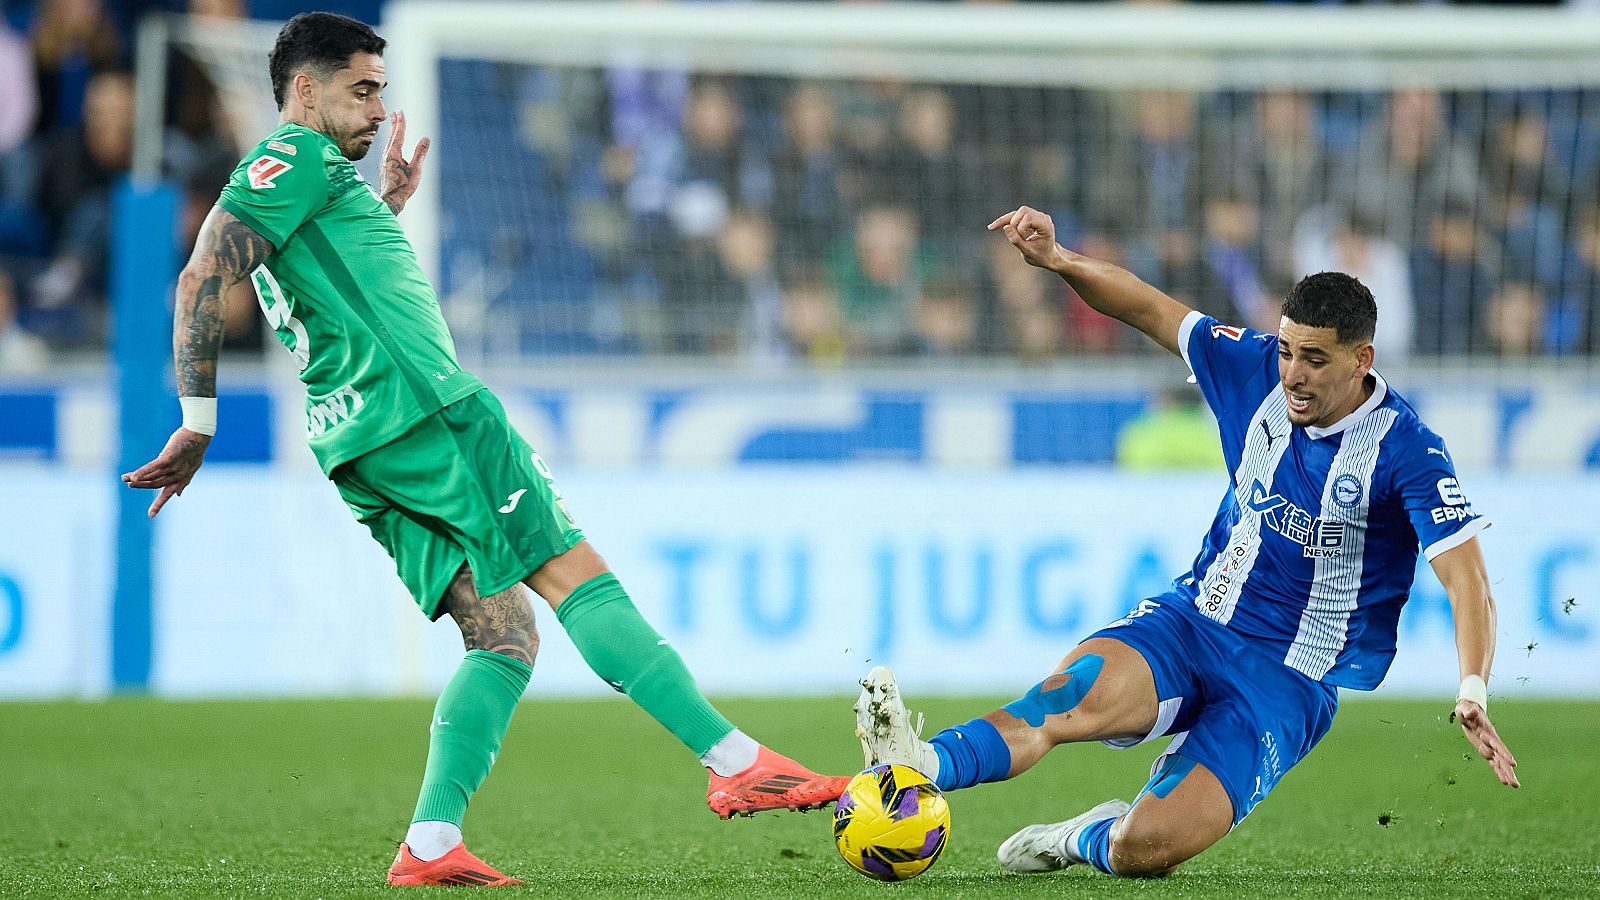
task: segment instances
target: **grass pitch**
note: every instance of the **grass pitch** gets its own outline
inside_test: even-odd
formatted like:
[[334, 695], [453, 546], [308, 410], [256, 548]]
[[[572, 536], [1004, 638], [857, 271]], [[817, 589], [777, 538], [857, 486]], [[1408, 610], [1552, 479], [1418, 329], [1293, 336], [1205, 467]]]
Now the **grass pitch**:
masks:
[[[1101, 800], [1136, 793], [1156, 748], [1062, 747], [1022, 779], [951, 794], [954, 826], [946, 854], [928, 874], [908, 883], [883, 885], [852, 873], [832, 850], [828, 813], [774, 813], [722, 823], [703, 807], [705, 778], [691, 756], [637, 709], [621, 700], [577, 702], [527, 701], [520, 707], [501, 757], [465, 822], [470, 847], [492, 863], [529, 882], [495, 896], [1231, 896], [1598, 896], [1600, 886], [1600, 703], [1503, 702], [1494, 708], [1495, 722], [1521, 763], [1522, 790], [1502, 789], [1448, 721], [1448, 703], [1346, 702], [1328, 739], [1231, 836], [1167, 880], [1120, 881], [1082, 870], [1039, 876], [1009, 876], [995, 863], [994, 848], [1020, 824], [1063, 819]], [[407, 896], [382, 882], [409, 817], [422, 769], [432, 703], [420, 701], [282, 701], [203, 703], [120, 700], [106, 703], [0, 704], [0, 896], [322, 897]], [[860, 764], [847, 698], [729, 702], [722, 707], [747, 732], [821, 770], [853, 772]], [[967, 719], [1004, 701], [919, 703], [933, 727]]]

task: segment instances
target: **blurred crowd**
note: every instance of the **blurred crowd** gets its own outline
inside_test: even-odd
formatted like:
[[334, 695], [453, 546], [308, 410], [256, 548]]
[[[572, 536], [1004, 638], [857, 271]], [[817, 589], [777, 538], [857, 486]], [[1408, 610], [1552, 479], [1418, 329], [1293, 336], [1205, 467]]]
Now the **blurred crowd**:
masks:
[[[0, 374], [38, 371], [62, 353], [96, 351], [106, 344], [106, 303], [112, 186], [129, 172], [133, 156], [135, 95], [132, 61], [135, 22], [147, 11], [184, 12], [213, 19], [239, 19], [250, 5], [258, 16], [287, 18], [306, 4], [233, 0], [0, 0]], [[203, 218], [240, 156], [243, 136], [230, 133], [230, 118], [205, 68], [174, 50], [169, 59], [169, 87], [164, 105], [163, 173], [181, 192], [180, 232], [172, 238], [186, 256]], [[261, 331], [252, 300], [230, 303], [230, 341], [240, 347], [260, 347]], [[380, 3], [331, 0], [318, 6], [376, 18]]]
[[[439, 143], [449, 164], [429, 173], [443, 199], [441, 297], [467, 352], [734, 355], [823, 363], [917, 356], [1044, 360], [1070, 353], [1123, 353], [1144, 347], [1130, 332], [1092, 313], [1056, 278], [1026, 267], [984, 224], [1021, 202], [1052, 213], [1067, 247], [1124, 265], [1185, 302], [1226, 320], [1274, 329], [1276, 302], [1300, 274], [1335, 268], [1361, 276], [1380, 301], [1379, 358], [1600, 354], [1600, 90], [1493, 93], [1415, 89], [1366, 93], [1104, 91], [726, 76], [631, 68], [540, 67], [454, 60], [442, 64]], [[0, 0], [0, 372], [38, 370], [55, 354], [104, 347], [110, 186], [130, 168], [133, 140], [132, 22], [153, 7], [214, 18], [283, 18], [308, 4], [236, 0]], [[243, 134], [204, 66], [173, 51], [164, 117], [164, 175], [182, 191], [178, 252], [186, 255], [205, 213], [252, 134]], [[258, 348], [262, 329], [246, 290], [231, 305], [230, 343]], [[377, 20], [377, 1], [309, 4]]]
[[560, 70], [461, 62], [445, 66], [443, 141], [474, 162], [445, 175], [447, 287], [460, 298], [486, 298], [493, 335], [522, 334], [522, 349], [754, 354], [815, 359], [974, 355], [1042, 359], [1069, 352], [1123, 352], [1143, 345], [1129, 331], [1089, 311], [1057, 278], [1028, 268], [985, 224], [1022, 202], [1052, 213], [1067, 247], [1124, 265], [1184, 302], [1229, 321], [1275, 330], [1277, 301], [1301, 274], [1337, 268], [1360, 276], [1379, 300], [1379, 357], [1586, 355], [1600, 350], [1600, 97], [1594, 90], [1502, 94], [1408, 89], [1379, 93], [1104, 91], [710, 76], [628, 69]]

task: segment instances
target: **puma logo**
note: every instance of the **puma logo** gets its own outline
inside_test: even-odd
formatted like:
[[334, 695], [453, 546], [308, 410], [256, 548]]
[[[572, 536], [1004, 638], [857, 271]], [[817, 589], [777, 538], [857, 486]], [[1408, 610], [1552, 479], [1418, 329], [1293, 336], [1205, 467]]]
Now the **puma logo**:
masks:
[[503, 514], [509, 514], [515, 510], [523, 494], [525, 494], [527, 489], [519, 489], [510, 495], [506, 504], [500, 507], [498, 511]]
[[1274, 434], [1265, 419], [1260, 420], [1260, 425], [1266, 436], [1267, 450], [1270, 452], [1273, 443], [1279, 436]]

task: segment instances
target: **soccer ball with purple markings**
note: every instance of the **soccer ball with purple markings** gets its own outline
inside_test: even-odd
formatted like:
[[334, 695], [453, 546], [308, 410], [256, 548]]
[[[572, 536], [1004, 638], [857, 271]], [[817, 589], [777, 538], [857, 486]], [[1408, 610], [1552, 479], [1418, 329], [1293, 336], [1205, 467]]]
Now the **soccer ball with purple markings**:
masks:
[[919, 771], [903, 765], [879, 765], [853, 776], [836, 805], [833, 830], [835, 845], [846, 862], [863, 875], [882, 881], [898, 881], [913, 878], [929, 869], [944, 850], [950, 830], [950, 810], [940, 790]]

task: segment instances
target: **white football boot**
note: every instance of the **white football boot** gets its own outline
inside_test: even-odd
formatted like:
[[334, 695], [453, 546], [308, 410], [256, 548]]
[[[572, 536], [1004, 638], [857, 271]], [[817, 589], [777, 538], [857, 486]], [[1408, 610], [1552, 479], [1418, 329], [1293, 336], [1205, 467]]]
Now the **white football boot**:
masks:
[[915, 726], [901, 698], [898, 686], [890, 669], [881, 665], [872, 669], [861, 683], [862, 691], [854, 706], [857, 724], [856, 733], [862, 744], [866, 767], [882, 764], [900, 764], [916, 769], [931, 780], [936, 780], [939, 766], [938, 756], [932, 745], [920, 739], [923, 723], [922, 714], [917, 714]]
[[1052, 871], [1087, 862], [1079, 853], [1076, 845], [1079, 830], [1092, 823], [1121, 816], [1128, 812], [1130, 805], [1122, 800], [1109, 800], [1072, 819], [1059, 823], [1030, 825], [1017, 832], [1000, 845], [997, 851], [998, 860], [1010, 871], [1027, 873]]

